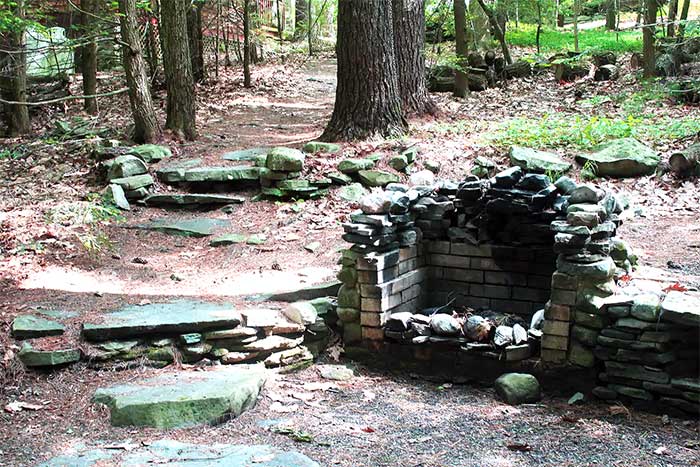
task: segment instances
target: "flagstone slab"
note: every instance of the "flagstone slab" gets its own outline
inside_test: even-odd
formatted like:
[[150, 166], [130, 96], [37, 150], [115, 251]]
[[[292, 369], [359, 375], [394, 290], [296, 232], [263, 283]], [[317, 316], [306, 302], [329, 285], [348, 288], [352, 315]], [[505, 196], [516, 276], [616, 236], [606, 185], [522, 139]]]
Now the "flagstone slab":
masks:
[[161, 428], [171, 428], [191, 426], [201, 424], [217, 424], [238, 416], [255, 405], [258, 395], [266, 380], [266, 373], [263, 367], [251, 366], [246, 368], [222, 367], [207, 371], [181, 371], [170, 374], [161, 375], [134, 383], [98, 389], [93, 396], [93, 402], [104, 404], [110, 409], [110, 421], [113, 426], [143, 426]]
[[241, 314], [230, 304], [209, 303], [197, 301], [184, 301], [150, 304], [141, 306], [131, 305], [116, 311], [103, 315], [98, 322], [83, 324], [82, 335], [88, 341], [105, 341], [115, 339], [125, 339], [157, 334], [176, 334], [199, 333], [210, 330], [234, 328], [241, 323]]
[[222, 159], [230, 161], [257, 161], [259, 156], [266, 156], [271, 151], [272, 147], [256, 147], [242, 150], [238, 150], [230, 152], [225, 153], [222, 157]]
[[25, 314], [17, 316], [13, 321], [11, 328], [12, 336], [18, 339], [25, 339], [59, 335], [63, 334], [65, 329], [63, 325], [55, 321], [32, 315]]
[[156, 172], [157, 175], [160, 180], [167, 183], [180, 182], [221, 182], [244, 181], [255, 181], [259, 180], [261, 167], [247, 166], [215, 167], [196, 167], [190, 168], [178, 166], [162, 168]]
[[22, 346], [18, 354], [20, 360], [26, 367], [51, 367], [64, 365], [76, 362], [80, 360], [81, 353], [79, 349], [40, 350], [33, 347], [26, 341]]
[[162, 232], [167, 234], [191, 237], [203, 237], [212, 235], [217, 229], [225, 227], [230, 224], [228, 220], [207, 218], [199, 218], [175, 220], [164, 218], [156, 219], [150, 222], [135, 225], [127, 228], [132, 228]]
[[245, 198], [237, 196], [206, 194], [153, 194], [144, 199], [145, 204], [148, 206], [176, 207], [181, 206], [197, 206], [219, 204], [223, 205], [244, 203]]
[[185, 443], [178, 441], [165, 439], [155, 441], [145, 446], [137, 446], [129, 451], [97, 449], [84, 450], [58, 456], [38, 465], [37, 467], [96, 467], [102, 465], [119, 465], [123, 467], [133, 467], [149, 465], [165, 465], [175, 467], [304, 467], [320, 467], [320, 465], [305, 455], [295, 451], [285, 451], [269, 445], [238, 445], [216, 444], [209, 445]]

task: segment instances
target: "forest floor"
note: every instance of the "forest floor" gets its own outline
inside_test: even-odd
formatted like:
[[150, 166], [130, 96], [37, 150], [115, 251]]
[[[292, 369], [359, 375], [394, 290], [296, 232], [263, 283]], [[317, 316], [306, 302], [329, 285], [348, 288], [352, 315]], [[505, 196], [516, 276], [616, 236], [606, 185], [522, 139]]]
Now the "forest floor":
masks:
[[[249, 202], [237, 206], [231, 215], [216, 210], [205, 214], [138, 207], [89, 227], [72, 217], [52, 221], [50, 214], [63, 205], [68, 213], [89, 194], [103, 189], [94, 179], [95, 164], [86, 157], [80, 143], [46, 137], [52, 119], [65, 118], [60, 107], [35, 117], [36, 138], [2, 142], [8, 149], [0, 159], [0, 177], [4, 182], [0, 198], [0, 317], [4, 367], [0, 405], [19, 398], [45, 403], [43, 410], [0, 414], [0, 465], [30, 465], [80, 441], [91, 445], [128, 440], [139, 442], [167, 437], [204, 442], [268, 443], [301, 450], [323, 465], [357, 466], [468, 466], [699, 465], [697, 426], [631, 411], [621, 415], [604, 404], [588, 403], [581, 408], [566, 406], [566, 399], [552, 398], [533, 406], [514, 408], [497, 403], [490, 389], [454, 385], [449, 389], [404, 375], [360, 371], [361, 376], [315, 396], [319, 404], [303, 404], [303, 410], [275, 415], [270, 409], [274, 393], [293, 391], [319, 378], [314, 367], [269, 384], [260, 405], [240, 418], [215, 428], [195, 428], [163, 432], [110, 427], [104, 412], [88, 402], [95, 387], [140, 377], [157, 369], [101, 372], [77, 366], [52, 374], [25, 372], [11, 363], [9, 325], [16, 314], [39, 307], [99, 313], [121, 305], [186, 296], [243, 303], [248, 295], [292, 289], [334, 278], [339, 249], [343, 248], [340, 224], [355, 207], [339, 198], [335, 190], [325, 198], [301, 203]], [[442, 177], [456, 181], [467, 175], [477, 154], [490, 157], [506, 168], [508, 152], [488, 139], [503, 123], [519, 117], [535, 120], [545, 115], [620, 115], [620, 104], [600, 98], [644, 91], [628, 72], [618, 82], [600, 83], [585, 80], [574, 85], [560, 85], [548, 74], [520, 80], [458, 100], [446, 94], [434, 96], [441, 110], [437, 116], [411, 120], [411, 134], [405, 138], [343, 145], [343, 155], [309, 158], [307, 171], [318, 173], [332, 170], [341, 158], [379, 152], [388, 155], [415, 143], [421, 146], [421, 159], [442, 162]], [[199, 141], [184, 144], [166, 135], [176, 162], [200, 157], [206, 165], [220, 165], [223, 152], [260, 146], [302, 144], [319, 136], [333, 109], [336, 67], [331, 59], [295, 60], [255, 67], [253, 89], [242, 89], [240, 70], [223, 69], [218, 79], [200, 86], [198, 113]], [[688, 287], [700, 287], [700, 191], [696, 181], [684, 181], [665, 175], [625, 180], [596, 180], [600, 185], [628, 194], [636, 214], [626, 220], [618, 235], [630, 242], [644, 265], [670, 270]], [[151, 218], [198, 216], [229, 219], [231, 232], [267, 234], [265, 245], [211, 248], [205, 240], [123, 228]], [[128, 131], [128, 105], [125, 95], [103, 100], [95, 126], [107, 127], [114, 137], [125, 139]], [[700, 117], [700, 110], [651, 99], [647, 104], [657, 118]], [[281, 418], [295, 428], [313, 434], [314, 443], [298, 443], [270, 429], [270, 418]], [[660, 141], [654, 144], [664, 156], [690, 140]], [[508, 450], [514, 439], [532, 446], [529, 453]], [[577, 150], [562, 147], [558, 153], [572, 161]], [[303, 248], [314, 240], [322, 245], [312, 253]], [[70, 104], [68, 115], [79, 115], [78, 104]], [[85, 238], [96, 240], [96, 247], [84, 248]], [[242, 194], [249, 199], [256, 193], [251, 190]], [[162, 113], [163, 94], [157, 96]]]

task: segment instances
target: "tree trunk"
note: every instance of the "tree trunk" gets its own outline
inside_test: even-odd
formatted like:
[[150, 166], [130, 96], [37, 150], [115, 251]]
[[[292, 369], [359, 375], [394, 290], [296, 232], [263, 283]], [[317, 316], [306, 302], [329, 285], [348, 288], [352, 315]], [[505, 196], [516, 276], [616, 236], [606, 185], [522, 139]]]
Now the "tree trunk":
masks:
[[458, 67], [455, 74], [454, 96], [463, 98], [467, 95], [469, 90], [468, 85], [468, 74], [466, 69], [467, 63], [468, 44], [467, 39], [466, 4], [464, 0], [454, 0], [455, 43], [456, 47], [456, 53], [458, 60]]
[[414, 112], [419, 115], [435, 113], [436, 107], [427, 90], [424, 49], [425, 39], [425, 25], [424, 0], [393, 0], [393, 17], [394, 39], [399, 85], [399, 91], [404, 112]]
[[151, 97], [140, 35], [136, 18], [137, 13], [136, 0], [119, 0], [120, 21], [122, 41], [126, 44], [122, 46], [123, 60], [131, 107], [135, 127], [134, 134], [134, 140], [139, 143], [150, 143], [160, 138], [160, 132]]
[[295, 27], [294, 36], [296, 40], [302, 37], [304, 30], [304, 26], [308, 20], [306, 19], [307, 11], [307, 0], [295, 0]]
[[645, 9], [643, 33], [643, 52], [644, 62], [643, 75], [647, 78], [654, 77], [656, 74], [656, 61], [655, 38], [656, 27], [655, 26], [658, 6], [656, 0], [645, 0]]
[[678, 5], [678, 0], [670, 0], [669, 5], [668, 15], [667, 36], [670, 37], [675, 37], [675, 23], [677, 15]]
[[248, 88], [251, 87], [251, 73], [250, 69], [251, 55], [250, 26], [250, 9], [249, 0], [243, 0], [243, 32], [244, 36], [243, 59], [244, 81], [244, 87]]
[[507, 64], [512, 64], [512, 59], [505, 38], [505, 33], [500, 24], [499, 21], [494, 12], [490, 7], [486, 5], [485, 0], [477, 0], [488, 19], [494, 33], [501, 46], [502, 52], [505, 60]]
[[536, 5], [537, 15], [537, 19], [536, 42], [537, 53], [541, 53], [541, 46], [540, 42], [542, 26], [542, 15], [541, 0], [537, 0]]
[[[204, 65], [203, 40], [202, 29], [202, 10], [204, 2], [200, 1], [194, 1], [189, 7], [187, 11], [187, 25], [189, 44], [189, 50], [191, 63], [192, 75], [195, 82], [203, 82], [206, 77], [206, 73]], [[216, 50], [217, 55], [218, 57], [218, 50]]]
[[407, 124], [403, 117], [399, 92], [397, 66], [394, 52], [392, 8], [390, 3], [383, 0], [338, 0], [338, 26], [336, 52], [338, 64], [337, 71], [338, 82], [333, 114], [322, 136], [325, 141], [366, 139], [380, 135], [387, 137], [402, 135], [407, 129]]
[[312, 16], [312, 0], [308, 0], [307, 5], [307, 20], [308, 22], [307, 35], [309, 54], [311, 56], [313, 55], [312, 44], [313, 23], [314, 23]]
[[575, 52], [579, 52], [579, 34], [578, 21], [578, 17], [580, 13], [580, 0], [574, 0], [574, 7], [573, 5], [574, 13], [574, 46]]
[[615, 30], [616, 26], [617, 8], [617, 3], [616, 5], [617, 0], [608, 0], [606, 7], [606, 30]]
[[188, 0], [163, 0], [161, 4], [161, 33], [163, 45], [163, 58], [167, 90], [167, 112], [166, 128], [170, 129], [176, 134], [188, 140], [196, 139], [195, 108], [195, 93], [188, 42], [187, 25], [187, 18]]
[[695, 143], [687, 148], [673, 153], [670, 157], [669, 162], [672, 171], [677, 175], [683, 177], [694, 175], [700, 175], [700, 143]]
[[[6, 34], [4, 49], [14, 53], [2, 53], [2, 60], [2, 82], [0, 82], [0, 89], [5, 100], [17, 102], [27, 102], [26, 55], [24, 49], [24, 30], [20, 23], [12, 30]], [[5, 120], [7, 128], [7, 136], [13, 137], [30, 132], [31, 126], [27, 104], [6, 104], [4, 108]], [[14, 14], [18, 18], [23, 19], [25, 13], [24, 0], [15, 0]]]
[[[82, 47], [81, 62], [81, 72], [83, 80], [83, 95], [97, 95], [97, 43], [95, 39], [97, 32], [95, 25], [96, 20], [93, 16], [99, 13], [99, 3], [95, 0], [81, 0], [81, 20], [83, 37], [90, 41]], [[86, 98], [84, 101], [84, 108], [87, 113], [94, 115], [98, 111], [96, 98]]]
[[679, 19], [680, 23], [678, 27], [678, 37], [682, 39], [684, 37], [685, 29], [685, 23], [687, 20], [689, 12], [690, 0], [685, 0], [681, 12]]

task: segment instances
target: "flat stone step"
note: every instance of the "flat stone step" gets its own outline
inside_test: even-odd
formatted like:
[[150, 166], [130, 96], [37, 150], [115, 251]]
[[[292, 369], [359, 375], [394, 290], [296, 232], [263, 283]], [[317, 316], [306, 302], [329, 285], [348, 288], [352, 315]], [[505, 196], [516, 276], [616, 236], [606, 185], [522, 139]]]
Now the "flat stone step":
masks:
[[59, 335], [63, 334], [65, 329], [63, 325], [55, 321], [32, 315], [25, 314], [17, 316], [12, 323], [11, 330], [12, 336], [18, 339], [27, 339]]
[[238, 196], [234, 196], [210, 194], [154, 194], [145, 198], [144, 201], [147, 206], [166, 207], [179, 207], [196, 206], [237, 204], [245, 202], [245, 198]]
[[176, 334], [199, 333], [210, 330], [234, 328], [241, 323], [241, 314], [230, 304], [209, 303], [196, 301], [178, 301], [167, 303], [151, 304], [140, 306], [131, 305], [111, 313], [104, 314], [100, 322], [83, 324], [82, 335], [86, 340], [99, 342], [114, 339], [124, 339], [159, 334]]
[[233, 166], [231, 167], [196, 167], [192, 168], [174, 167], [160, 169], [156, 173], [159, 179], [165, 183], [186, 182], [225, 182], [248, 181], [258, 181], [260, 177], [261, 168], [252, 166]]
[[148, 465], [168, 465], [182, 467], [251, 467], [320, 467], [320, 465], [301, 453], [294, 451], [286, 451], [267, 445], [232, 445], [222, 444], [204, 445], [184, 443], [167, 439], [153, 442], [146, 446], [135, 445], [135, 449], [125, 452], [118, 450], [92, 449], [53, 458], [37, 467], [62, 467], [67, 466], [96, 467], [100, 465], [119, 465], [123, 467], [134, 467]]
[[107, 405], [110, 410], [110, 421], [113, 426], [143, 426], [161, 428], [172, 428], [190, 426], [200, 424], [217, 424], [239, 415], [255, 405], [259, 393], [265, 382], [266, 374], [265, 369], [256, 365], [247, 368], [225, 367], [218, 368], [208, 371], [180, 371], [176, 373], [158, 376], [133, 384], [128, 384], [98, 389], [93, 396], [93, 402]]
[[30, 343], [24, 342], [17, 356], [23, 364], [28, 367], [50, 367], [61, 366], [76, 362], [80, 360], [81, 354], [80, 350], [72, 348], [67, 349], [49, 350], [35, 349]]
[[229, 221], [221, 219], [199, 218], [192, 219], [175, 220], [165, 219], [157, 219], [151, 222], [129, 226], [125, 228], [139, 229], [155, 231], [173, 235], [177, 235], [193, 237], [203, 237], [212, 235], [216, 230], [230, 225]]
[[257, 161], [258, 157], [263, 156], [263, 159], [266, 158], [267, 154], [271, 151], [272, 147], [256, 147], [258, 148], [253, 148], [241, 150], [238, 150], [226, 153], [222, 157], [222, 159], [230, 161]]

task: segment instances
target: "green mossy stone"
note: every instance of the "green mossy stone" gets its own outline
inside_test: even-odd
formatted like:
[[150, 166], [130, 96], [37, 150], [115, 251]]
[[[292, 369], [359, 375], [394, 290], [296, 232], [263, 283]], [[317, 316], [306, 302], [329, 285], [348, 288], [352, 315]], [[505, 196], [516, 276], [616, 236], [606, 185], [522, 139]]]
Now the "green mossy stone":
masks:
[[624, 177], [634, 177], [653, 174], [660, 162], [660, 158], [655, 150], [632, 138], [621, 138], [601, 144], [594, 148], [592, 153], [577, 155], [576, 160], [582, 165], [590, 162], [594, 166], [594, 171], [597, 176]]
[[368, 194], [367, 189], [363, 187], [361, 183], [354, 183], [341, 187], [338, 191], [338, 196], [342, 199], [349, 202], [359, 202], [364, 196]]
[[510, 160], [512, 165], [520, 167], [527, 171], [543, 173], [548, 172], [564, 173], [571, 169], [572, 164], [562, 159], [554, 153], [545, 152], [518, 146], [512, 146], [510, 150]]
[[339, 280], [349, 287], [353, 287], [356, 285], [358, 277], [358, 271], [353, 267], [342, 267], [337, 276], [338, 280]]
[[244, 161], [257, 161], [262, 156], [263, 159], [266, 160], [268, 152], [272, 149], [268, 147], [258, 147], [254, 148], [233, 151], [225, 153], [222, 157], [223, 160], [233, 161], [237, 162]]
[[404, 171], [408, 167], [409, 163], [408, 158], [404, 155], [398, 155], [392, 157], [389, 161], [389, 166], [398, 171]]
[[305, 158], [304, 153], [295, 149], [283, 147], [275, 147], [267, 154], [266, 167], [271, 170], [286, 172], [299, 172], [303, 170]]
[[146, 165], [140, 158], [130, 155], [124, 155], [118, 157], [113, 160], [109, 167], [108, 178], [110, 180], [117, 178], [123, 178], [145, 174], [149, 171]]
[[267, 236], [263, 234], [252, 234], [254, 235], [250, 235], [246, 241], [247, 245], [260, 245], [264, 244], [267, 240]]
[[171, 150], [167, 147], [159, 145], [149, 144], [145, 144], [143, 145], [135, 146], [129, 149], [128, 154], [135, 156], [147, 163], [157, 162], [172, 156]]
[[305, 144], [303, 148], [304, 152], [312, 154], [321, 153], [326, 153], [333, 154], [338, 152], [342, 149], [338, 144], [330, 143], [316, 141], [312, 141]]
[[494, 383], [497, 395], [508, 404], [515, 405], [526, 403], [535, 403], [541, 399], [541, 389], [538, 381], [533, 375], [520, 373], [507, 373], [499, 377]]
[[246, 243], [248, 239], [248, 235], [234, 233], [230, 233], [219, 236], [215, 238], [210, 241], [209, 245], [213, 247], [227, 246], [237, 244]]
[[344, 285], [340, 287], [338, 294], [338, 307], [345, 308], [354, 308], [359, 309], [361, 301], [359, 291], [355, 288]]
[[144, 426], [164, 429], [184, 427], [202, 424], [220, 423], [230, 416], [236, 416], [255, 405], [257, 398], [266, 378], [264, 370], [256, 367], [250, 368], [221, 367], [210, 371], [181, 371], [174, 374], [163, 375], [130, 384], [126, 384], [97, 390], [92, 398], [94, 402], [104, 404], [110, 409], [110, 421], [113, 426]]
[[168, 219], [158, 219], [148, 223], [136, 225], [135, 228], [160, 232], [172, 235], [176, 235], [188, 237], [204, 237], [212, 235], [215, 231], [221, 228], [227, 227], [230, 223], [230, 221], [219, 219], [195, 218], [191, 219], [172, 220]]
[[115, 178], [110, 180], [110, 183], [118, 185], [126, 191], [131, 191], [136, 190], [150, 186], [154, 184], [154, 181], [151, 175], [147, 174], [138, 175], [122, 178]]
[[359, 179], [362, 184], [368, 187], [383, 187], [391, 183], [398, 183], [400, 180], [399, 176], [385, 171], [377, 170], [360, 170], [358, 174]]
[[64, 365], [80, 361], [81, 353], [79, 349], [66, 349], [46, 351], [38, 350], [34, 349], [29, 343], [24, 342], [17, 356], [23, 364], [28, 367], [51, 367]]
[[26, 339], [60, 335], [64, 333], [65, 327], [60, 323], [44, 318], [32, 315], [24, 314], [26, 315], [18, 315], [13, 321], [11, 327], [11, 335], [17, 339]]
[[362, 170], [366, 170], [372, 168], [375, 164], [373, 160], [367, 159], [355, 159], [351, 158], [341, 161], [338, 165], [338, 170], [342, 173], [348, 175], [357, 173]]
[[340, 321], [344, 323], [360, 323], [360, 310], [353, 308], [340, 308], [340, 306], [337, 310], [337, 314]]
[[353, 182], [353, 179], [347, 175], [339, 172], [332, 172], [327, 174], [327, 176], [334, 184], [339, 185], [347, 185]]

